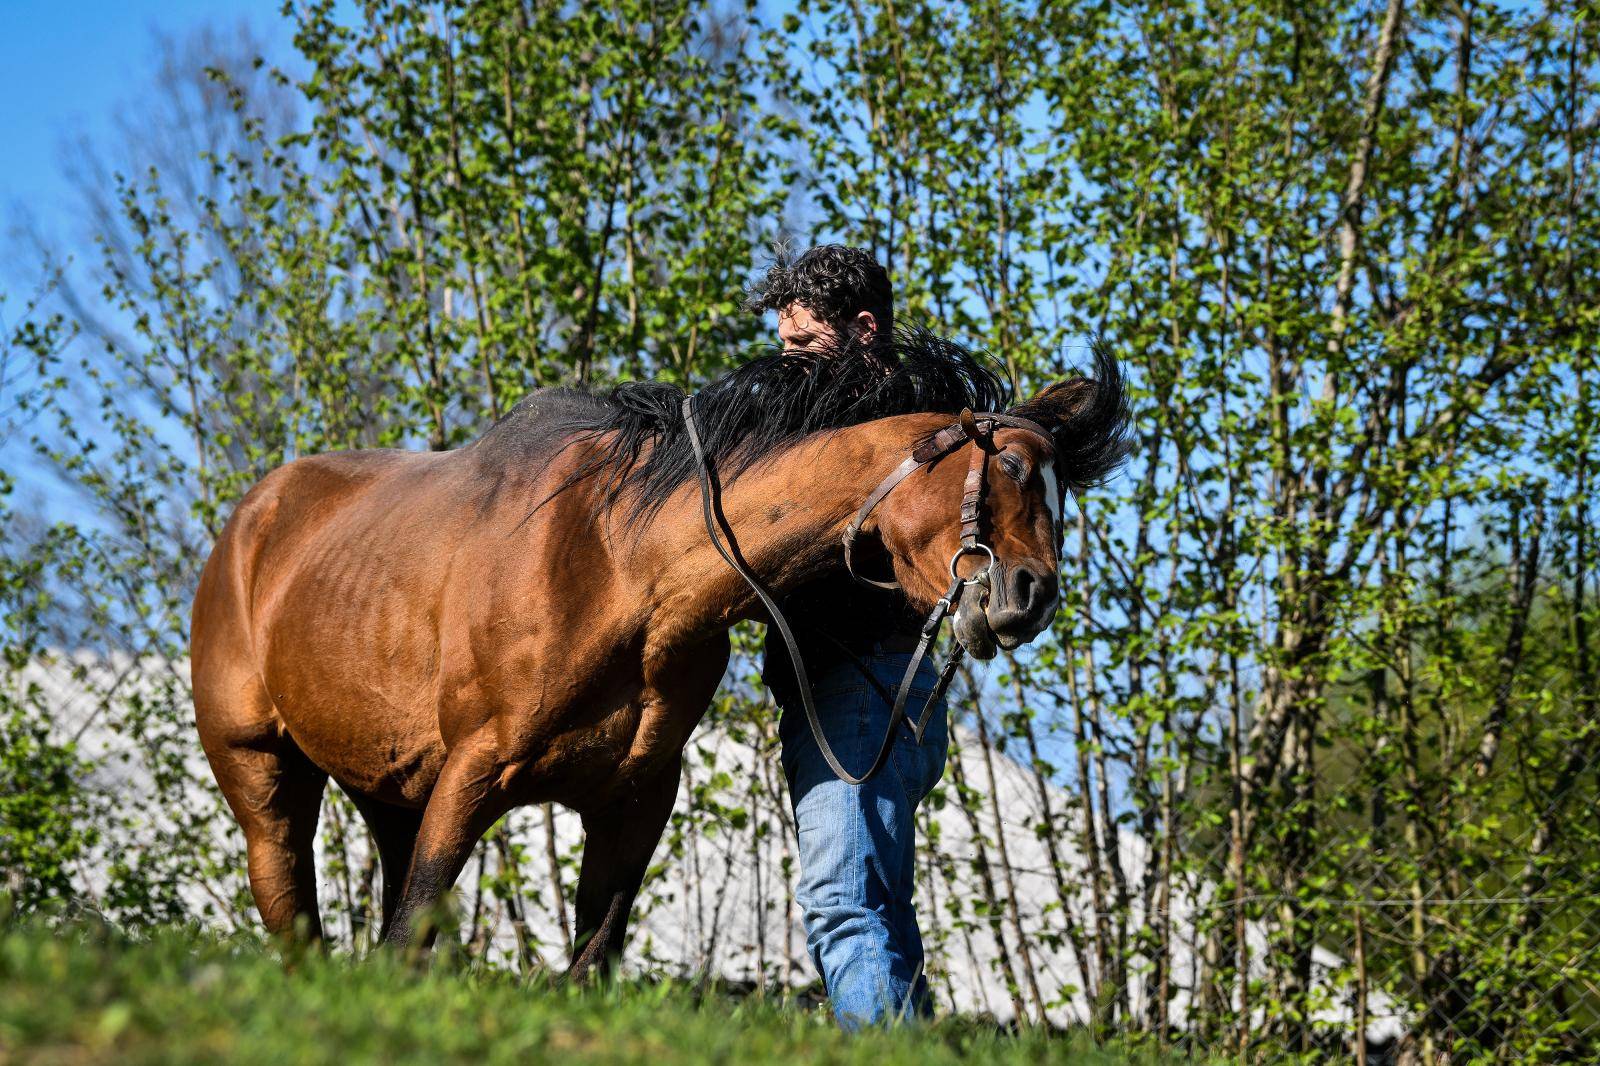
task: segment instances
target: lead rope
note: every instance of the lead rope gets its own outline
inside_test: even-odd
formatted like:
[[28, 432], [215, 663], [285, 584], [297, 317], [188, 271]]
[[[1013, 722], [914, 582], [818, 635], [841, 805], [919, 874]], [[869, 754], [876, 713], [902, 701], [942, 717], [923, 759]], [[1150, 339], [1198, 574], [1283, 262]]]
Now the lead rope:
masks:
[[[836, 776], [850, 785], [863, 785], [883, 769], [894, 746], [896, 726], [904, 715], [913, 679], [945, 617], [954, 609], [965, 582], [955, 574], [952, 560], [952, 583], [923, 624], [921, 637], [896, 696], [885, 735], [871, 767], [859, 777], [850, 774], [836, 756], [823, 731], [806, 671], [794, 633], [774, 598], [739, 556], [733, 532], [714, 500], [713, 472], [703, 448], [694, 418], [692, 394], [683, 400], [682, 415], [696, 461], [705, 525], [715, 549], [756, 594], [767, 609], [787, 647], [809, 727], [823, 757]], [[964, 651], [958, 644], [911, 730], [919, 745], [936, 704], [946, 691]], [[719, 525], [728, 543], [725, 547], [719, 534]]]

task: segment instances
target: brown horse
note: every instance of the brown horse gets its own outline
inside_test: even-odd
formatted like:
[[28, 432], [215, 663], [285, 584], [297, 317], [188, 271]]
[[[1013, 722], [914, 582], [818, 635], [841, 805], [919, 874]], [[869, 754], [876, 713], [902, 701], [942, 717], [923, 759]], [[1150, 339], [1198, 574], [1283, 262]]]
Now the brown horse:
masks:
[[[648, 383], [623, 386], [604, 398], [562, 390], [536, 391], [473, 443], [451, 452], [359, 451], [302, 458], [269, 473], [238, 505], [204, 568], [192, 612], [192, 666], [197, 728], [216, 778], [246, 836], [251, 891], [268, 930], [321, 936], [312, 855], [322, 793], [330, 776], [350, 795], [372, 831], [383, 869], [384, 940], [403, 945], [415, 938], [416, 918], [451, 888], [480, 836], [514, 806], [555, 800], [579, 812], [587, 835], [577, 896], [573, 975], [608, 966], [620, 952], [630, 906], [674, 803], [682, 748], [708, 705], [728, 661], [730, 625], [760, 614], [757, 600], [717, 553], [702, 524], [695, 468], [675, 388]], [[695, 422], [722, 482], [720, 504], [746, 563], [779, 595], [843, 567], [840, 534], [870, 489], [961, 408], [998, 409], [1005, 392], [981, 361], [926, 334], [907, 334], [885, 360], [775, 355], [753, 361], [698, 395]], [[1124, 409], [1115, 363], [1101, 356], [1095, 376], [1058, 384], [1016, 409], [1054, 434], [1055, 451], [1029, 431], [996, 428], [982, 529], [995, 558], [988, 596], [962, 600], [955, 632], [976, 655], [1024, 643], [1050, 624], [1056, 601], [1055, 481], [1078, 487], [1104, 476], [1119, 458]], [[920, 469], [876, 507], [855, 548], [873, 544], [915, 607], [929, 608], [944, 590], [957, 540], [964, 463], [960, 457]]]

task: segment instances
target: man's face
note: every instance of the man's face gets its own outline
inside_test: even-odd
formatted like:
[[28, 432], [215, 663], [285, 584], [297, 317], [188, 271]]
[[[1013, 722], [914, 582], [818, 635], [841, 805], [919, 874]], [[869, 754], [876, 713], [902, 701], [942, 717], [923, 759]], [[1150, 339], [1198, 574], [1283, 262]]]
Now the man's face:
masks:
[[778, 311], [778, 336], [784, 352], [793, 352], [837, 345], [839, 338], [837, 332], [829, 325], [813, 315], [810, 310], [800, 303], [792, 303]]
[[[785, 352], [803, 351], [815, 348], [830, 348], [840, 344], [841, 338], [833, 327], [815, 315], [803, 304], [794, 302], [778, 311], [778, 337]], [[862, 339], [877, 333], [876, 317], [868, 311], [860, 311], [848, 326]]]

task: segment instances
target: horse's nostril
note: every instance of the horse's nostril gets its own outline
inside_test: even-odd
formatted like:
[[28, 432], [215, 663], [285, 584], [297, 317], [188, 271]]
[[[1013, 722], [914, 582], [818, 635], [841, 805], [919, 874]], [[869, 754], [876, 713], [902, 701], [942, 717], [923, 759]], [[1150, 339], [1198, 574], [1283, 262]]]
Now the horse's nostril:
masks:
[[1027, 614], [1032, 615], [1038, 582], [1031, 570], [1025, 567], [1017, 567], [1014, 571], [1014, 601], [1018, 609]]
[[1025, 565], [1017, 565], [1007, 569], [1003, 580], [995, 587], [1000, 594], [989, 614], [991, 623], [1006, 630], [1036, 630], [1048, 621], [1047, 615], [1053, 612], [1056, 596], [1056, 583], [1054, 575]]
[[1029, 567], [1018, 566], [1014, 572], [1013, 601], [1017, 610], [1029, 619], [1037, 621], [1037, 617], [1052, 605], [1056, 595], [1054, 574], [1041, 574]]
[[1051, 571], [1045, 575], [1038, 583], [1038, 589], [1041, 600], [1041, 607], [1050, 606], [1052, 607], [1059, 594], [1058, 580], [1055, 573]]

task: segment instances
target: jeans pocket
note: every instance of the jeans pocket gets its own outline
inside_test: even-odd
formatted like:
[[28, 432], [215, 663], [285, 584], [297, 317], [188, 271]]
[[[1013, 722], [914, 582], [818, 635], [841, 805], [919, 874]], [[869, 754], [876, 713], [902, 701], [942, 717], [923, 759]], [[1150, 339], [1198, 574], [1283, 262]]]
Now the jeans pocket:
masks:
[[[862, 684], [835, 687], [817, 694], [815, 703], [820, 731], [827, 748], [849, 773], [863, 773], [877, 753], [882, 734], [876, 709], [879, 698]], [[786, 709], [780, 723], [781, 759], [792, 789], [805, 789], [836, 776], [815, 737], [802, 705]]]
[[949, 743], [948, 720], [948, 706], [942, 698], [932, 709], [921, 747], [923, 766], [923, 775], [921, 783], [921, 798], [925, 798], [936, 786], [943, 774], [947, 758]]
[[[910, 804], [919, 805], [936, 783], [943, 770], [947, 747], [946, 709], [942, 700], [932, 706], [927, 728], [919, 744], [912, 734], [912, 730], [905, 725], [896, 726], [900, 732], [892, 761]], [[913, 726], [931, 692], [931, 688], [914, 690], [907, 702], [906, 712]]]

